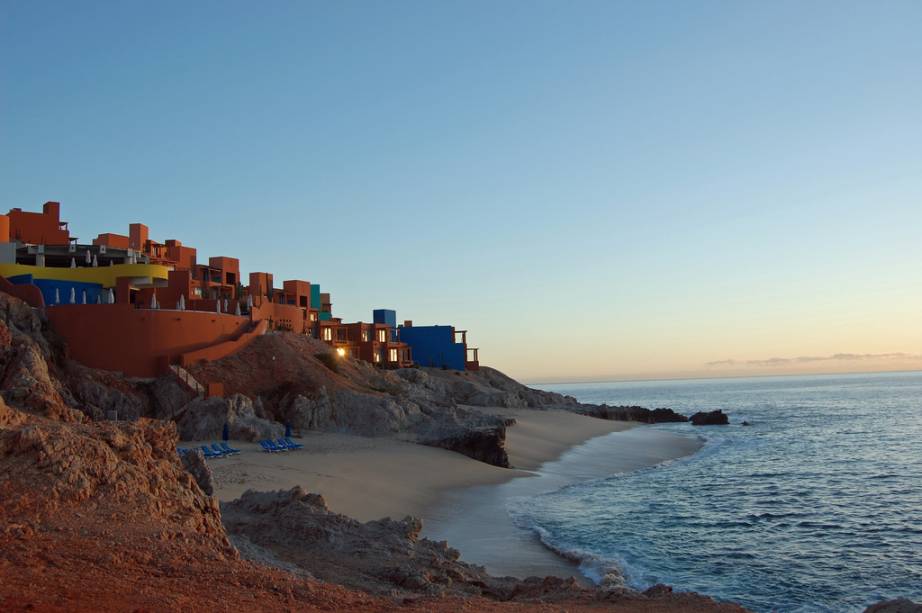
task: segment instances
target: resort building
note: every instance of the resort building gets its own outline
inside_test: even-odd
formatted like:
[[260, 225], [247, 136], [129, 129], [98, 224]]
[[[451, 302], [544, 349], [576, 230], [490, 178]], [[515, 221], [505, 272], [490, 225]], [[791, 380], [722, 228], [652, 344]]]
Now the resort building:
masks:
[[[86, 245], [70, 235], [67, 222], [60, 221], [60, 203], [47, 201], [39, 214], [15, 208], [0, 217], [0, 289], [44, 310], [52, 327], [66, 342], [71, 357], [91, 367], [119, 371], [135, 377], [152, 377], [171, 372], [179, 373], [183, 366], [230, 355], [269, 330], [283, 330], [311, 336], [329, 344], [338, 355], [364, 360], [382, 367], [410, 367], [418, 350], [423, 357], [422, 364], [461, 369], [477, 367], [476, 350], [466, 349], [466, 333], [449, 326], [411, 327], [408, 322], [398, 329], [394, 310], [375, 309], [372, 323], [345, 323], [333, 315], [331, 295], [307, 280], [285, 280], [281, 288], [275, 288], [271, 272], [249, 272], [247, 286], [242, 285], [239, 259], [226, 256], [209, 257], [207, 264], [199, 263], [196, 249], [171, 238], [162, 243], [151, 240], [146, 224], [130, 223], [127, 234], [102, 233]], [[474, 360], [466, 360], [469, 351], [474, 351]]]
[[414, 326], [412, 321], [407, 320], [398, 328], [399, 338], [411, 348], [415, 362], [421, 366], [435, 367], [459, 370], [477, 370], [479, 366], [479, 349], [467, 347], [467, 330], [456, 331], [453, 326], [445, 325]]

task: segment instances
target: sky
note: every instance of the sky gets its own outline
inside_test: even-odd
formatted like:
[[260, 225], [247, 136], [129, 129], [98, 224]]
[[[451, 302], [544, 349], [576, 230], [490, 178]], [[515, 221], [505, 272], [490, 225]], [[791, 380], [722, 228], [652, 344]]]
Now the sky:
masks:
[[528, 381], [922, 369], [922, 3], [915, 1], [549, 1], [239, 2], [60, 2], [0, 0], [0, 207], [38, 210], [46, 200], [58, 200], [73, 233], [87, 242], [101, 232], [126, 233], [129, 222], [145, 222], [156, 240], [176, 238], [197, 248], [200, 261], [217, 254], [240, 258], [242, 272], [270, 271], [277, 279], [307, 279], [332, 293], [334, 315], [367, 322], [377, 306], [420, 324], [454, 324], [480, 352], [480, 361]]

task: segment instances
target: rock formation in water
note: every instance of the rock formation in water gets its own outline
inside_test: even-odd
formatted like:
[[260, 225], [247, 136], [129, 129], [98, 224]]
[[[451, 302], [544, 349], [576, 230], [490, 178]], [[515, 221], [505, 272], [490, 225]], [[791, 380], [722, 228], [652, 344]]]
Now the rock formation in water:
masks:
[[716, 411], [704, 412], [698, 412], [691, 416], [690, 420], [693, 425], [697, 426], [720, 425], [725, 425], [729, 424], [728, 416], [721, 410], [714, 410]]

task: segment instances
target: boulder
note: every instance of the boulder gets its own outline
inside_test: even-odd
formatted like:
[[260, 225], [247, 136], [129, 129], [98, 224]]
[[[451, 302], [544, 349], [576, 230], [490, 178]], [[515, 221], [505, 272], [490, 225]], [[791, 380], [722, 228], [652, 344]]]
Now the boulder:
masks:
[[510, 468], [508, 455], [505, 447], [506, 429], [504, 425], [502, 425], [475, 428], [459, 428], [442, 436], [428, 438], [420, 441], [424, 445], [442, 448], [457, 452], [482, 462], [505, 468]]
[[697, 412], [690, 418], [691, 424], [697, 426], [718, 425], [727, 425], [729, 422], [728, 416], [721, 411], [723, 410], [714, 410], [716, 411], [704, 412]]
[[652, 423], [662, 423], [685, 422], [689, 421], [689, 418], [683, 415], [676, 413], [673, 409], [667, 408], [656, 408], [651, 411], [651, 415]]
[[225, 422], [228, 426], [230, 438], [237, 440], [254, 441], [269, 438], [277, 438], [285, 434], [282, 424], [257, 417], [251, 400], [239, 393], [226, 398], [197, 399], [185, 405], [177, 425], [181, 440], [208, 440], [220, 438]]

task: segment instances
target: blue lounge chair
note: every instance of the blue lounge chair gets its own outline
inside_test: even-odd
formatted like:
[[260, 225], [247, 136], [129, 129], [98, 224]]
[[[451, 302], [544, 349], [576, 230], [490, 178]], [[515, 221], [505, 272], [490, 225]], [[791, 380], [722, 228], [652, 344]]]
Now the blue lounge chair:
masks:
[[274, 441], [275, 445], [279, 447], [283, 448], [287, 450], [295, 450], [296, 448], [288, 444], [284, 439], [280, 438]]
[[287, 443], [290, 448], [296, 449], [300, 449], [304, 447], [304, 445], [293, 441], [290, 437], [283, 437], [285, 438], [283, 440]]
[[274, 446], [272, 446], [268, 440], [263, 440], [259, 442], [259, 443], [264, 452], [270, 453], [274, 453], [278, 451]]
[[223, 452], [227, 454], [236, 454], [240, 453], [240, 450], [235, 448], [230, 447], [227, 442], [221, 442], [219, 445]]
[[280, 452], [287, 452], [288, 450], [287, 446], [281, 446], [274, 441], [269, 438], [266, 442], [269, 447], [275, 451]]
[[223, 449], [218, 443], [212, 443], [211, 446], [212, 451], [223, 456], [232, 455], [234, 452], [227, 450]]
[[220, 458], [222, 454], [217, 454], [211, 450], [207, 445], [203, 445], [200, 447], [203, 452], [206, 459], [211, 459]]

